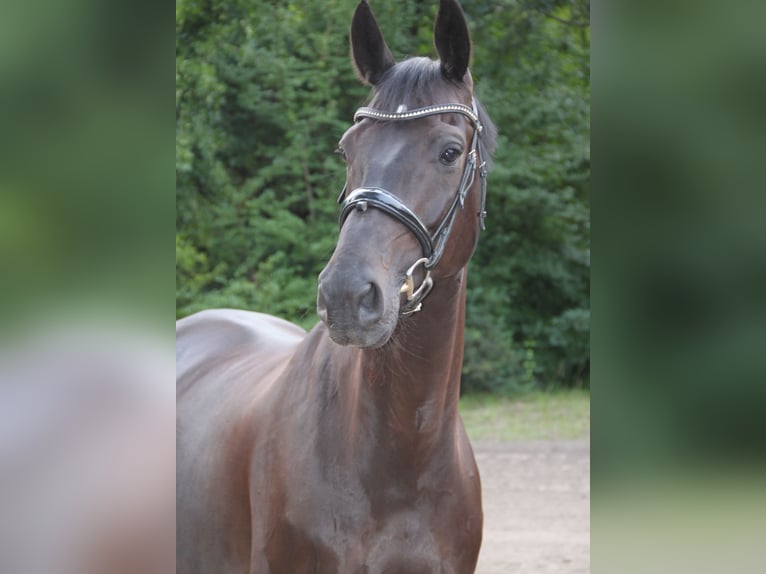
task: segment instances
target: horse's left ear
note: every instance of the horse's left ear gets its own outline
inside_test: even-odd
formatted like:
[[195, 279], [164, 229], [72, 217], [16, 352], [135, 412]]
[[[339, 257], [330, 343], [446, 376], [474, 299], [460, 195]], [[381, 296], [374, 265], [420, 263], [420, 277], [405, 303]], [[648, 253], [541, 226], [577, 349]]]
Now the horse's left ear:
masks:
[[464, 77], [469, 65], [471, 52], [471, 44], [469, 32], [463, 11], [457, 0], [440, 0], [439, 8], [434, 29], [434, 43], [440, 58], [441, 70], [445, 77], [452, 80], [463, 81]]

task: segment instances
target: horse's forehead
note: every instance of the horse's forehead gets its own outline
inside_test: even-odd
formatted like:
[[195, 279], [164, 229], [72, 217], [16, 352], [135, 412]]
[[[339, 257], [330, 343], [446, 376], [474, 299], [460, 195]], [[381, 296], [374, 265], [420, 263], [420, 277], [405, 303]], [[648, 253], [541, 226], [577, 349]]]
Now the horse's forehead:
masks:
[[[433, 140], [441, 132], [467, 129], [471, 126], [460, 114], [450, 113], [438, 115], [406, 121], [381, 121], [373, 119], [365, 118], [356, 123], [345, 132], [342, 141], [356, 141], [365, 147], [369, 144], [380, 150], [383, 146], [415, 141], [426, 143]], [[403, 108], [404, 104], [399, 107]]]

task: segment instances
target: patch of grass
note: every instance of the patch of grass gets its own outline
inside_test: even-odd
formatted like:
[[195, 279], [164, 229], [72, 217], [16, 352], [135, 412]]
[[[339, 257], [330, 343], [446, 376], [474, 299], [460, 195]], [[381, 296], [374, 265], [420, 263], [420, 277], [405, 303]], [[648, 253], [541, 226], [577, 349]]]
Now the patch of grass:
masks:
[[539, 391], [512, 397], [486, 394], [473, 394], [464, 396], [460, 402], [460, 412], [470, 438], [474, 440], [506, 441], [529, 440], [565, 440], [588, 439], [590, 432], [590, 393], [586, 390], [546, 392]]

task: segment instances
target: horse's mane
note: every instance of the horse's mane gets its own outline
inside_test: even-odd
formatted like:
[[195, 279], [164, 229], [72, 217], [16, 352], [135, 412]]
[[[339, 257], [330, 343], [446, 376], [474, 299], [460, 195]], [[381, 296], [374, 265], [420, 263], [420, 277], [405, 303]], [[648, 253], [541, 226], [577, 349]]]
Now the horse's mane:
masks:
[[[393, 112], [403, 103], [409, 110], [438, 103], [451, 103], [449, 86], [460, 85], [443, 77], [439, 62], [423, 57], [414, 57], [402, 61], [387, 70], [375, 88], [369, 105], [376, 109]], [[495, 150], [497, 137], [497, 130], [480, 101], [476, 98], [480, 121], [484, 127], [483, 137], [480, 138], [481, 155], [487, 162], [488, 167], [491, 167], [492, 156]]]

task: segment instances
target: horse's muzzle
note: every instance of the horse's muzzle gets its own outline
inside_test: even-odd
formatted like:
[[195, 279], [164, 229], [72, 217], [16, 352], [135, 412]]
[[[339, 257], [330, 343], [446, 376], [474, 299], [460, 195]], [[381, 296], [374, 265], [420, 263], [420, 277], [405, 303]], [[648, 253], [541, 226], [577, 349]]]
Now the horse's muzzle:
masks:
[[386, 320], [386, 302], [380, 285], [362, 272], [348, 268], [328, 267], [320, 274], [317, 297], [317, 309], [319, 317], [327, 325], [331, 339], [338, 344], [362, 347], [376, 347], [386, 343], [390, 335], [391, 327]]

